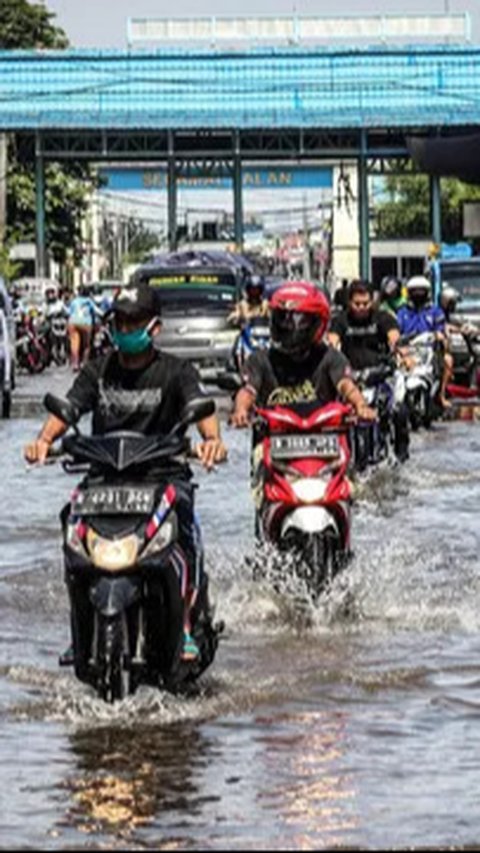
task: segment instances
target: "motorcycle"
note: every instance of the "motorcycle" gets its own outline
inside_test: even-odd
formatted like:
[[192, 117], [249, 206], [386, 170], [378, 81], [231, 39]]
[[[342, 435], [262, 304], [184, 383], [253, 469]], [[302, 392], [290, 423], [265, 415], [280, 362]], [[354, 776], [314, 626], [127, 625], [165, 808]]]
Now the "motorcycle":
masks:
[[294, 568], [299, 578], [304, 581], [313, 602], [317, 601], [350, 557], [350, 520], [351, 488], [347, 475], [351, 458], [349, 432], [352, 420], [352, 408], [340, 403], [332, 403], [321, 407], [316, 403], [258, 409], [253, 435], [252, 474], [252, 485], [256, 503], [256, 531], [259, 544], [272, 543], [280, 555], [287, 553], [293, 557]]
[[[453, 355], [455, 366], [453, 380], [447, 387], [447, 392], [450, 397], [479, 395], [480, 389], [480, 331], [474, 327], [460, 328], [449, 335], [450, 348]], [[463, 356], [460, 365], [454, 357], [461, 347]]]
[[405, 380], [406, 388], [406, 398], [412, 430], [416, 430], [422, 426], [428, 429], [437, 415], [438, 407], [438, 400], [441, 384], [441, 364], [438, 355], [442, 344], [436, 340], [434, 333], [426, 332], [401, 342], [407, 342], [414, 361], [414, 367], [406, 376]]
[[18, 368], [25, 370], [32, 374], [36, 374], [42, 372], [48, 366], [50, 361], [49, 350], [46, 331], [43, 323], [37, 321], [35, 317], [28, 315], [22, 317], [17, 324], [16, 343], [16, 360]]
[[[181, 661], [185, 604], [190, 593], [188, 564], [179, 540], [176, 488], [168, 479], [172, 462], [186, 461], [189, 444], [183, 433], [189, 425], [212, 414], [215, 408], [213, 400], [191, 401], [179, 423], [169, 435], [147, 436], [131, 432], [116, 432], [88, 437], [81, 434], [77, 426], [79, 415], [71, 404], [47, 393], [44, 403], [47, 409], [74, 429], [62, 441], [63, 467], [67, 473], [86, 474], [62, 513], [66, 581], [70, 599], [74, 670], [78, 679], [94, 687], [99, 697], [109, 703], [134, 693], [141, 683], [175, 691], [196, 680], [214, 659], [222, 626], [213, 624], [208, 594], [208, 578], [205, 572], [191, 612], [191, 631], [200, 651], [198, 658], [190, 662]], [[149, 484], [147, 475], [153, 464], [165, 471], [164, 476]]]
[[109, 324], [107, 321], [103, 321], [96, 325], [93, 332], [90, 358], [93, 359], [105, 355], [113, 349], [113, 342]]
[[408, 460], [410, 439], [409, 428], [409, 414], [406, 402], [406, 385], [404, 375], [397, 367], [394, 358], [387, 358], [381, 364], [356, 372], [354, 376], [355, 381], [361, 389], [366, 403], [378, 412], [378, 420], [369, 424], [359, 424], [352, 430], [352, 447], [353, 467], [362, 473], [369, 465], [374, 465], [387, 460], [402, 462]]
[[60, 313], [49, 316], [48, 320], [49, 326], [48, 336], [50, 356], [50, 361], [55, 363], [58, 366], [62, 366], [68, 363], [68, 323], [66, 315]]

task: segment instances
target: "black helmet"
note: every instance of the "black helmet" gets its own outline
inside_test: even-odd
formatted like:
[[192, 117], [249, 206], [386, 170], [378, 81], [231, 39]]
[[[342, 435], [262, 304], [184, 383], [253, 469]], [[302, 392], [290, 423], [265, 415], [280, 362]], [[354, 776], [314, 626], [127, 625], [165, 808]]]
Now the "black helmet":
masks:
[[261, 302], [264, 296], [265, 288], [265, 281], [263, 276], [257, 275], [251, 275], [248, 279], [245, 285], [245, 294], [248, 300], [259, 302]]

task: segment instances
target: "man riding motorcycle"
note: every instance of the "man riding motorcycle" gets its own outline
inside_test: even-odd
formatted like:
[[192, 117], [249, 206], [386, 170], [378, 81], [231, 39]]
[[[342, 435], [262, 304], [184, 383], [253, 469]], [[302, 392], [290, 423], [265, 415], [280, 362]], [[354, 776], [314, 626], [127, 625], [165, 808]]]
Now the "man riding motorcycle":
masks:
[[446, 319], [443, 309], [432, 304], [431, 297], [431, 284], [425, 276], [419, 275], [409, 279], [406, 286], [408, 299], [407, 303], [398, 313], [397, 318], [401, 335], [410, 337], [427, 333], [432, 333], [439, 345], [439, 367], [442, 377], [439, 397], [439, 401], [443, 408], [449, 408], [451, 404], [446, 398], [446, 387], [451, 378], [453, 370], [453, 360], [448, 350], [446, 331]]
[[[67, 395], [69, 399], [80, 415], [93, 412], [93, 434], [104, 434], [118, 430], [130, 430], [148, 435], [167, 434], [176, 425], [187, 402], [202, 396], [197, 374], [191, 365], [161, 351], [154, 347], [153, 337], [161, 330], [160, 309], [156, 292], [144, 283], [124, 289], [118, 294], [113, 303], [113, 334], [116, 350], [84, 366]], [[190, 575], [198, 585], [201, 563], [196, 543], [197, 537], [193, 507], [193, 491], [190, 468], [179, 464], [173, 480], [179, 498], [178, 511], [181, 541], [191, 569]], [[221, 437], [218, 419], [213, 415], [199, 422], [198, 427], [202, 440], [196, 447], [196, 454], [207, 470], [226, 458], [227, 453]], [[66, 432], [67, 424], [51, 414], [43, 427], [37, 440], [25, 448], [25, 457], [29, 463], [44, 463], [52, 444]], [[198, 648], [190, 633], [190, 612], [197, 591], [195, 586], [188, 593], [184, 621], [183, 660], [194, 660], [198, 654]], [[158, 474], [152, 470], [150, 476], [154, 482]]]
[[244, 288], [244, 297], [238, 302], [228, 318], [229, 322], [236, 325], [242, 326], [255, 317], [267, 317], [269, 309], [268, 305], [268, 301], [265, 297], [265, 282], [263, 276], [253, 275], [248, 278]]
[[377, 414], [366, 403], [362, 394], [353, 381], [348, 361], [342, 354], [328, 346], [323, 340], [330, 318], [330, 309], [328, 301], [322, 292], [311, 282], [288, 282], [277, 288], [270, 301], [270, 323], [271, 341], [269, 349], [255, 351], [248, 359], [243, 372], [243, 385], [236, 397], [231, 422], [237, 428], [248, 427], [254, 405], [270, 405], [320, 401], [324, 404], [334, 401], [340, 396], [353, 407], [357, 415], [364, 420], [374, 420]]
[[382, 279], [380, 287], [380, 310], [386, 311], [396, 317], [398, 312], [406, 303], [402, 293], [402, 286], [400, 281], [394, 277], [387, 276]]
[[360, 280], [352, 282], [349, 288], [348, 306], [345, 311], [333, 318], [329, 334], [329, 341], [331, 345], [342, 351], [349, 361], [354, 370], [361, 370], [379, 365], [384, 358], [397, 347], [400, 337], [398, 325], [394, 317], [385, 311], [374, 309], [373, 295], [369, 283]]
[[[329, 338], [331, 345], [341, 350], [348, 359], [354, 370], [360, 372], [381, 366], [389, 355], [397, 353], [401, 359], [405, 355], [398, 350], [400, 334], [397, 322], [393, 313], [375, 308], [371, 286], [368, 282], [357, 280], [350, 285], [347, 309], [332, 320]], [[405, 461], [408, 457], [409, 440], [408, 427], [408, 415], [401, 399], [394, 403], [393, 411], [388, 410], [385, 430], [390, 432], [390, 423], [393, 423], [395, 452], [400, 461]]]

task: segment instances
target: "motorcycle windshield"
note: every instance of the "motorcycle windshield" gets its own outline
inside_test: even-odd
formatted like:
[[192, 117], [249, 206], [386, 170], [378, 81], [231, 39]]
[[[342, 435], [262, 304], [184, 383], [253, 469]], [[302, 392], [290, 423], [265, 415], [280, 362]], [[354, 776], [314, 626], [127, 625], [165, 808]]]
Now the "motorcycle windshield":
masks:
[[146, 436], [135, 433], [122, 432], [108, 434], [101, 436], [71, 436], [64, 439], [63, 446], [64, 451], [73, 458], [74, 462], [96, 464], [103, 468], [108, 468], [118, 472], [123, 472], [131, 468], [149, 464], [154, 462], [161, 463], [185, 451], [187, 446], [185, 438], [179, 437], [174, 439], [160, 436]]

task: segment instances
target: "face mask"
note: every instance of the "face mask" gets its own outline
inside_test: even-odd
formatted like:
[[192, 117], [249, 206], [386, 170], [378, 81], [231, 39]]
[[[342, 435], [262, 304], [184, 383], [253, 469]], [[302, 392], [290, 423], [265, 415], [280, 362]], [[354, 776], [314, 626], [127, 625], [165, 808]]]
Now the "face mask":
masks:
[[143, 353], [151, 346], [152, 340], [151, 331], [156, 321], [154, 318], [145, 328], [140, 328], [130, 332], [120, 332], [114, 328], [112, 334], [114, 344], [120, 352], [126, 355], [138, 355]]
[[428, 299], [428, 295], [423, 293], [412, 293], [410, 297], [411, 301], [416, 308], [421, 308], [427, 305]]

